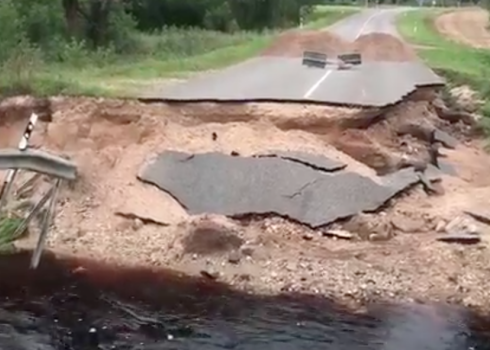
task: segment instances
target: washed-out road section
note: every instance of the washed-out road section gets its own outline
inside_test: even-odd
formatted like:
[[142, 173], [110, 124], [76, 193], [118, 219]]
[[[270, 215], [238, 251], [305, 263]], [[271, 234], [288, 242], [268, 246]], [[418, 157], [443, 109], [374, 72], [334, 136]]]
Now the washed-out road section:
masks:
[[[365, 212], [375, 211], [395, 195], [410, 186], [420, 182], [426, 184], [440, 179], [441, 171], [430, 165], [422, 175], [411, 168], [403, 169], [383, 177], [371, 178], [346, 170], [346, 165], [322, 155], [297, 152], [264, 150], [261, 154], [250, 157], [235, 156], [219, 153], [190, 154], [172, 151], [168, 151], [158, 155], [145, 164], [138, 177], [142, 181], [154, 185], [170, 194], [191, 214], [213, 213], [234, 217], [250, 214], [274, 214], [289, 218], [315, 228], [327, 225], [337, 220]], [[309, 102], [356, 106], [384, 106], [397, 102], [420, 86], [441, 85], [444, 81], [421, 62], [366, 62], [349, 70], [340, 70], [327, 65], [326, 69], [310, 68], [303, 66], [300, 58], [272, 57], [259, 57], [221, 71], [206, 75], [162, 90], [153, 98], [160, 100], [187, 102], [244, 102], [248, 101]], [[351, 17], [333, 26], [332, 30], [347, 39], [352, 40], [365, 33], [379, 32], [393, 34], [394, 30], [392, 23], [399, 10], [373, 9]]]
[[[356, 106], [379, 107], [396, 103], [418, 87], [425, 86], [438, 86], [444, 84], [443, 80], [421, 62], [364, 62], [360, 65], [349, 70], [339, 70], [336, 65], [328, 65], [323, 69], [303, 66], [300, 58], [263, 56], [255, 58], [220, 71], [203, 75], [185, 82], [166, 86], [160, 90], [140, 97], [145, 100], [160, 100], [180, 102], [246, 102], [257, 101], [315, 103]], [[369, 9], [350, 17], [332, 26], [329, 30], [348, 40], [354, 40], [361, 35], [378, 32], [396, 35], [396, 29], [393, 24], [400, 9]]]

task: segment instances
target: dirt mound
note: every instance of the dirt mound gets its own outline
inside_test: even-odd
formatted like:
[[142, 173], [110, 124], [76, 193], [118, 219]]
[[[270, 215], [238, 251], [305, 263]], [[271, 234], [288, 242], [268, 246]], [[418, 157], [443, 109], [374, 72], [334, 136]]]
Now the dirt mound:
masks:
[[375, 61], [392, 61], [396, 62], [413, 61], [418, 59], [414, 50], [399, 39], [391, 35], [382, 33], [373, 33], [365, 35], [359, 37], [352, 45], [353, 50], [362, 54], [364, 60]]
[[305, 50], [317, 51], [325, 53], [328, 55], [333, 55], [345, 52], [349, 45], [349, 44], [338, 36], [329, 32], [311, 31], [289, 31], [279, 36], [263, 53], [263, 55], [270, 56], [282, 56], [297, 57], [302, 55]]
[[435, 19], [434, 24], [436, 28], [440, 33], [454, 41], [477, 48], [490, 48], [490, 34], [487, 29], [489, 20], [487, 11], [481, 8], [469, 8], [463, 10], [453, 11], [442, 14]]

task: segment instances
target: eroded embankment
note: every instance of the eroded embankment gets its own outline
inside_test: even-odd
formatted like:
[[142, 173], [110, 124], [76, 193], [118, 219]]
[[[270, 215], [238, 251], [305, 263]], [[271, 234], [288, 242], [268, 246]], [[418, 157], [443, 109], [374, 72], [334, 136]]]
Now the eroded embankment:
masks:
[[[490, 159], [473, 139], [476, 122], [472, 112], [447, 107], [437, 90], [426, 88], [417, 90], [400, 103], [384, 108], [346, 108], [301, 104], [255, 103], [222, 105], [210, 103], [169, 105], [162, 103], [148, 104], [132, 101], [58, 97], [45, 100], [5, 100], [0, 107], [0, 147], [15, 147], [32, 108], [43, 115], [32, 139], [32, 145], [68, 156], [78, 164], [81, 178], [62, 191], [55, 225], [50, 236], [50, 247], [59, 254], [75, 255], [127, 265], [162, 266], [187, 274], [224, 282], [239, 288], [268, 293], [283, 291], [305, 292], [329, 295], [347, 302], [375, 299], [405, 299], [424, 298], [464, 302], [469, 305], [486, 306], [488, 302], [486, 284], [489, 261], [485, 226], [478, 227], [482, 238], [477, 246], [462, 249], [436, 240], [435, 231], [443, 231], [449, 226], [464, 230], [477, 225], [463, 220], [451, 222], [465, 210], [488, 206]], [[244, 215], [234, 219], [217, 215], [191, 215], [169, 194], [138, 180], [142, 167], [156, 155], [169, 150], [190, 154], [212, 152], [244, 157], [275, 151], [291, 151], [312, 154], [346, 165], [344, 171], [357, 174], [365, 180], [380, 183], [379, 174], [390, 174], [406, 165], [427, 166], [434, 141], [442, 141], [441, 158], [455, 166], [457, 176], [446, 174], [428, 190], [417, 184], [371, 213], [353, 214], [314, 230], [307, 226], [278, 216], [273, 212], [266, 215]], [[417, 59], [397, 38], [379, 34], [364, 35], [353, 43], [346, 43], [328, 33], [291, 33], [280, 38], [264, 53], [271, 55], [301, 55], [304, 49], [325, 51], [334, 55], [349, 50], [361, 51], [366, 59], [400, 61]], [[219, 193], [208, 197], [198, 185], [200, 170], [195, 173], [195, 191], [208, 207], [223, 200]], [[434, 129], [447, 132], [442, 140], [432, 140]], [[46, 186], [41, 179], [33, 191], [33, 197]], [[19, 241], [19, 246], [31, 247], [31, 237]], [[299, 192], [289, 194], [284, 202], [301, 196]], [[245, 196], [262, 194], [247, 187]], [[362, 199], [369, 199], [370, 193], [364, 193]], [[226, 179], [227, 172], [216, 174]], [[339, 205], [331, 202], [329, 210]], [[291, 176], [289, 171], [279, 178]], [[321, 205], [315, 212], [322, 214]], [[381, 246], [375, 241], [387, 241]]]
[[[146, 105], [139, 102], [82, 98], [51, 98], [51, 114], [44, 106], [45, 116], [34, 132], [32, 144], [70, 157], [80, 166], [80, 179], [62, 192], [58, 213], [50, 238], [50, 246], [59, 253], [76, 255], [130, 265], [163, 266], [192, 275], [199, 275], [258, 292], [303, 291], [325, 294], [346, 300], [363, 300], [377, 298], [409, 299], [422, 297], [446, 299], [481, 306], [487, 302], [485, 285], [488, 256], [485, 242], [475, 248], [462, 249], [437, 242], [432, 232], [443, 223], [452, 219], [468, 206], [481, 205], [488, 190], [488, 178], [483, 176], [490, 163], [488, 157], [475, 146], [462, 144], [455, 150], [445, 151], [448, 161], [456, 162], [460, 178], [444, 177], [442, 184], [446, 195], [433, 196], [416, 187], [376, 213], [358, 215], [350, 219], [316, 230], [274, 216], [233, 220], [214, 215], [190, 216], [170, 195], [137, 180], [137, 174], [149, 156], [168, 150], [191, 153], [218, 152], [246, 156], [270, 150], [295, 150], [319, 154], [345, 163], [348, 170], [373, 179], [388, 160], [404, 154], [422, 158], [428, 142], [425, 138], [410, 137], [400, 131], [407, 122], [421, 126], [420, 130], [436, 126], [461, 138], [460, 128], [444, 119], [448, 112], [434, 93], [421, 93], [410, 100], [386, 110], [364, 110], [302, 105], [253, 104], [228, 106], [207, 104], [172, 106], [161, 104]], [[0, 147], [15, 146], [31, 109], [24, 101], [14, 103], [4, 100], [1, 128]], [[389, 243], [381, 246], [368, 242], [393, 238]], [[28, 237], [18, 245], [31, 246]], [[341, 237], [347, 240], [330, 240], [328, 236]], [[420, 270], [426, 271], [426, 278], [420, 279]]]

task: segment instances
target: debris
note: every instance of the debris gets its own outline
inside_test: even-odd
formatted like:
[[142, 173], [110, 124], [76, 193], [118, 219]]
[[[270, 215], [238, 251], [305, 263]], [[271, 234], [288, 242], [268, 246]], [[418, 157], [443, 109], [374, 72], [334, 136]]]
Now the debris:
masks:
[[241, 255], [240, 252], [234, 251], [228, 257], [228, 262], [232, 264], [237, 264], [239, 263], [241, 259]]
[[138, 218], [137, 218], [133, 220], [133, 225], [132, 225], [134, 230], [137, 231], [143, 227], [144, 225], [144, 223]]
[[436, 225], [435, 227], [435, 231], [439, 233], [441, 233], [445, 231], [445, 228], [447, 224], [444, 220], [439, 220]]
[[202, 255], [210, 255], [214, 254], [227, 253], [238, 250], [243, 245], [244, 241], [238, 234], [238, 233], [234, 228], [225, 226], [213, 221], [203, 220], [194, 223], [189, 232], [182, 240], [185, 252], [190, 253], [194, 253]]
[[436, 129], [434, 133], [434, 141], [442, 143], [445, 147], [452, 149], [456, 148], [458, 144], [458, 140], [453, 137], [447, 133], [438, 129]]
[[471, 221], [466, 218], [462, 216], [457, 216], [457, 217], [449, 222], [446, 226], [444, 230], [446, 233], [451, 234], [458, 232], [464, 232], [470, 234], [478, 234], [478, 230], [476, 226]]
[[447, 234], [438, 237], [437, 240], [440, 241], [447, 243], [451, 243], [470, 244], [476, 244], [481, 242], [481, 238], [479, 235], [471, 234]]
[[391, 225], [396, 229], [402, 232], [407, 233], [411, 233], [424, 231], [425, 223], [424, 219], [417, 218], [419, 219], [400, 215], [396, 215], [395, 217], [391, 219]]
[[144, 217], [140, 215], [138, 215], [134, 213], [130, 213], [118, 211], [114, 213], [116, 214], [115, 215], [128, 219], [141, 221], [141, 223], [147, 225], [147, 224], [151, 224], [164, 227], [169, 226], [169, 223], [162, 222], [148, 217]]
[[420, 182], [422, 185], [425, 191], [429, 194], [441, 195], [444, 194], [444, 189], [440, 184], [434, 183], [433, 183], [429, 180], [425, 174], [420, 174], [419, 176]]
[[213, 132], [212, 135], [212, 140], [215, 141], [217, 140], [218, 136], [216, 132]]
[[219, 272], [210, 270], [201, 270], [200, 272], [201, 276], [202, 276], [208, 279], [212, 280], [216, 280], [219, 276], [220, 275]]
[[490, 225], [490, 212], [467, 210], [469, 211], [464, 211], [464, 213], [470, 216], [476, 220], [487, 225]]
[[311, 241], [314, 237], [313, 234], [309, 233], [306, 233], [302, 235], [302, 238], [307, 241]]
[[425, 141], [429, 141], [431, 137], [433, 131], [433, 127], [429, 125], [423, 124], [424, 125], [408, 122], [397, 127], [396, 133], [399, 135], [410, 135], [420, 140]]
[[242, 247], [241, 249], [241, 253], [245, 256], [250, 257], [252, 256], [254, 252], [253, 248], [249, 247]]
[[335, 229], [331, 229], [333, 230], [329, 230], [322, 232], [324, 236], [330, 236], [336, 238], [351, 240], [354, 236], [353, 234], [345, 230]]

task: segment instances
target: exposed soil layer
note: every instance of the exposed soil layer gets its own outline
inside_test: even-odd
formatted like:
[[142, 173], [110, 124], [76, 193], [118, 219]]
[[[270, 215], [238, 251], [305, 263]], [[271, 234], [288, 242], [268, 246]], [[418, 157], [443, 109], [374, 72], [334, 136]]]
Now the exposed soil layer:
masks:
[[418, 60], [416, 53], [412, 48], [401, 40], [391, 35], [383, 33], [370, 33], [372, 34], [363, 35], [356, 39], [352, 45], [352, 51], [361, 53], [363, 58], [367, 61], [411, 61]]
[[490, 48], [490, 33], [488, 30], [489, 21], [487, 11], [481, 8], [464, 8], [445, 13], [442, 14], [435, 19], [435, 27], [440, 33], [457, 42], [477, 48]]
[[279, 56], [298, 57], [302, 56], [304, 51], [316, 51], [325, 53], [329, 56], [352, 52], [357, 52], [362, 54], [364, 60], [369, 61], [410, 61], [417, 60], [416, 54], [412, 48], [399, 39], [391, 35], [382, 33], [373, 33], [361, 36], [353, 42], [349, 43], [333, 33], [313, 31], [312, 32], [295, 30], [283, 34], [276, 39], [263, 53], [263, 55], [270, 56]]
[[302, 55], [305, 50], [322, 52], [328, 55], [334, 55], [341, 54], [349, 50], [349, 43], [345, 41], [335, 34], [324, 31], [306, 31], [292, 30], [280, 35], [263, 53], [263, 55], [272, 56], [281, 56], [298, 57]]
[[[431, 196], [418, 187], [395, 200], [379, 213], [365, 214], [317, 231], [276, 217], [236, 220], [210, 215], [191, 217], [170, 195], [137, 181], [136, 176], [148, 157], [165, 150], [192, 152], [218, 151], [227, 153], [236, 152], [244, 156], [271, 150], [294, 150], [318, 153], [348, 164], [346, 169], [374, 178], [376, 173], [399, 156], [408, 154], [415, 157], [424, 152], [428, 143], [422, 138], [400, 136], [399, 129], [408, 122], [417, 125], [445, 125], [451, 133], [454, 125], [438, 117], [434, 106], [436, 93], [432, 91], [421, 91], [409, 100], [386, 110], [365, 110], [304, 105], [264, 104], [227, 105], [203, 104], [172, 106], [161, 104], [147, 105], [132, 101], [79, 98], [51, 98], [51, 122], [41, 121], [33, 134], [32, 144], [70, 156], [79, 166], [81, 176], [77, 182], [63, 189], [55, 225], [48, 243], [57, 254], [75, 255], [127, 265], [164, 266], [184, 273], [222, 281], [243, 289], [266, 293], [290, 290], [325, 294], [349, 302], [376, 298], [401, 299], [425, 298], [450, 300], [483, 307], [489, 303], [486, 285], [490, 257], [485, 239], [476, 247], [463, 248], [438, 242], [434, 238], [435, 227], [457, 216], [465, 209], [487, 207], [490, 196], [489, 159], [478, 143], [462, 144], [457, 150], [445, 151], [448, 160], [456, 163], [460, 178], [444, 177], [445, 196]], [[3, 102], [0, 112], [0, 134], [0, 147], [16, 146], [32, 105], [25, 98]], [[339, 230], [347, 232], [350, 239], [342, 240], [328, 238]], [[32, 247], [33, 236], [20, 242], [19, 246]], [[389, 240], [380, 246], [377, 240]]]

